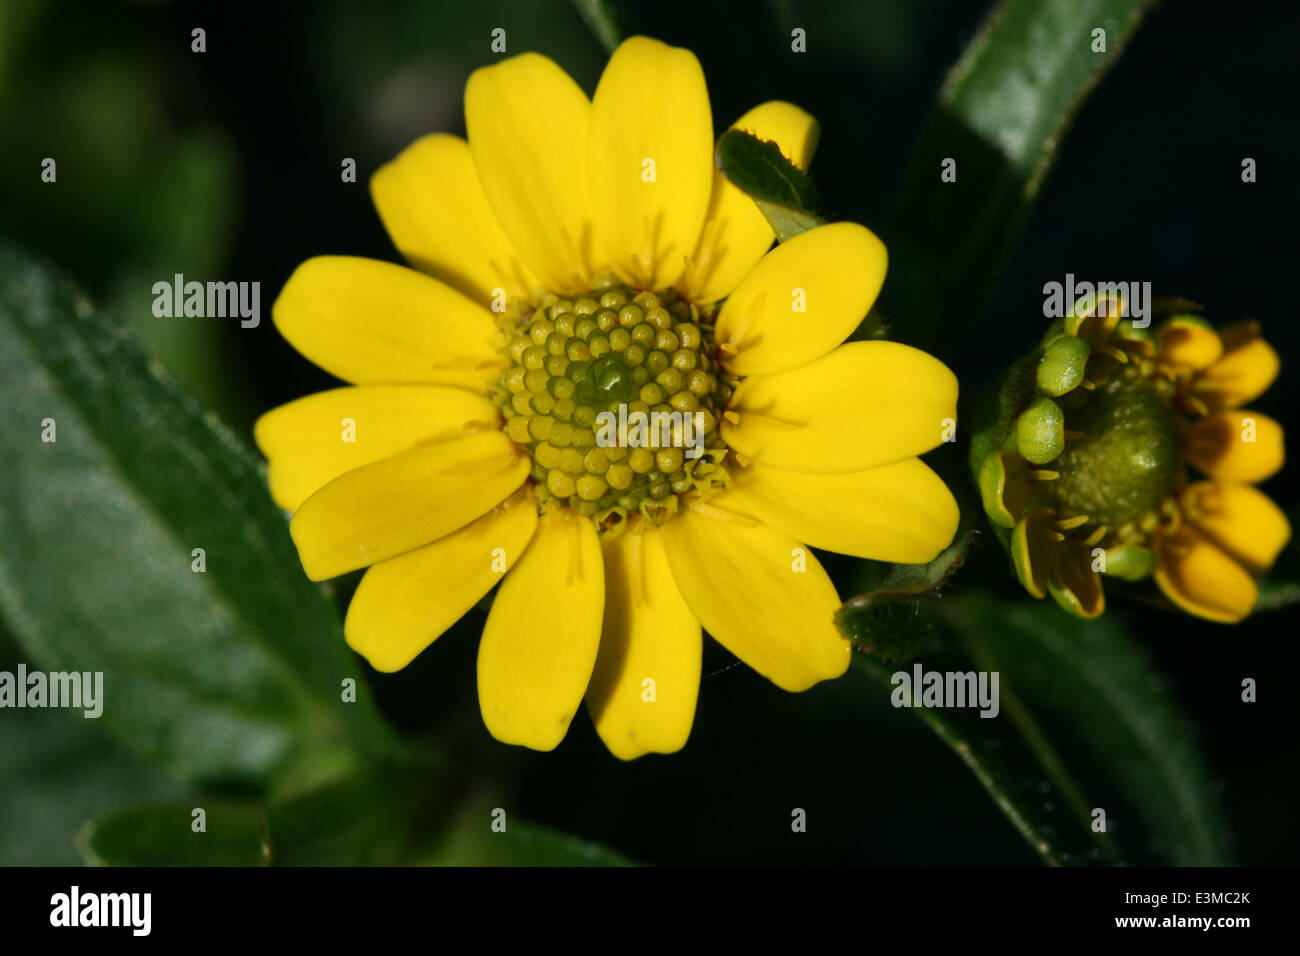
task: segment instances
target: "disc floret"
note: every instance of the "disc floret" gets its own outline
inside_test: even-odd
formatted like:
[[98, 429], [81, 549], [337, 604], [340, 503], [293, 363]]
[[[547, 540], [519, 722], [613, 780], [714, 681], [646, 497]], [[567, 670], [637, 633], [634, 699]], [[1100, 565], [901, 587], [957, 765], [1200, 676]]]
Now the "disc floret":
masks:
[[594, 520], [602, 530], [619, 529], [629, 515], [638, 514], [658, 524], [678, 508], [678, 496], [725, 482], [719, 417], [737, 382], [716, 363], [711, 310], [702, 309], [671, 292], [638, 291], [607, 277], [582, 294], [571, 298], [545, 294], [536, 308], [520, 308], [503, 320], [503, 351], [511, 364], [501, 373], [492, 395], [503, 416], [507, 435], [529, 454], [539, 505], [562, 504]]

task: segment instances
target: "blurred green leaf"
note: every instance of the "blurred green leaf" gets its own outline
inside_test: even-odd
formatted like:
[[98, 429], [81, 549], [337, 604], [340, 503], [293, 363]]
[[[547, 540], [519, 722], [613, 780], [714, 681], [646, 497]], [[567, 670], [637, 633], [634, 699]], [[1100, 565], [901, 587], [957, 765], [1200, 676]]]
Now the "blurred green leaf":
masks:
[[[1069, 616], [1047, 601], [1005, 602], [977, 591], [930, 603], [934, 628], [949, 640], [935, 640], [903, 671], [998, 672], [1000, 707], [998, 716], [985, 719], [976, 708], [917, 708], [917, 713], [972, 770], [1002, 810], [1046, 861], [1053, 864], [1130, 863], [1220, 866], [1227, 862], [1228, 826], [1191, 728], [1122, 627], [1110, 616], [1089, 622]], [[854, 662], [887, 683], [897, 670], [873, 657], [858, 653]], [[1105, 810], [1107, 832], [1093, 831], [1093, 810]]]
[[787, 159], [776, 143], [762, 140], [743, 130], [729, 130], [720, 137], [716, 149], [715, 162], [726, 178], [753, 199], [774, 230], [779, 240], [783, 242], [823, 223], [813, 211], [816, 207], [816, 196], [810, 177]]
[[493, 833], [482, 837], [470, 858], [475, 865], [524, 866], [629, 866], [633, 863], [608, 847], [532, 823], [515, 821], [505, 833]]
[[1295, 580], [1283, 580], [1275, 575], [1271, 574], [1259, 580], [1259, 597], [1255, 607], [1255, 611], [1268, 611], [1275, 610], [1300, 603], [1300, 583]]
[[[102, 671], [104, 675], [102, 728], [128, 749], [178, 779], [214, 785], [282, 789], [302, 786], [351, 765], [360, 751], [389, 747], [393, 738], [375, 710], [330, 602], [303, 574], [281, 513], [270, 501], [258, 461], [213, 417], [205, 414], [127, 334], [99, 314], [64, 281], [10, 246], [0, 246], [0, 377], [6, 384], [6, 410], [0, 428], [0, 611], [34, 663], [48, 670]], [[356, 703], [341, 701], [342, 680], [358, 679]], [[192, 571], [195, 548], [205, 549], [206, 573]], [[58, 441], [41, 440], [51, 426]]]
[[[1300, 602], [1300, 542], [1293, 538], [1282, 551], [1274, 565], [1259, 581], [1259, 597], [1256, 604], [1256, 611], [1267, 611], [1280, 609]], [[1300, 506], [1294, 505], [1285, 510], [1292, 529], [1300, 525]]]
[[[274, 802], [211, 803], [200, 797], [185, 803], [138, 807], [109, 814], [85, 826], [78, 843], [88, 862], [118, 865], [525, 865], [627, 865], [627, 860], [608, 848], [507, 816], [479, 797], [468, 797], [430, 766], [374, 765], [309, 793]], [[194, 807], [207, 809], [207, 831], [196, 834], [192, 828]]]
[[450, 805], [458, 793], [433, 764], [407, 762], [402, 764], [370, 763], [350, 775], [319, 788], [271, 804], [268, 813], [272, 861], [276, 865], [392, 865], [413, 863], [420, 849], [437, 838], [451, 812]]
[[625, 38], [632, 32], [628, 15], [620, 0], [573, 0], [574, 6], [591, 31], [608, 52], [612, 53]]
[[[114, 865], [386, 865], [407, 863], [436, 835], [445, 811], [436, 803], [437, 778], [428, 766], [398, 766], [374, 762], [321, 787], [267, 804], [260, 801], [219, 801], [203, 796], [163, 805], [142, 805], [110, 813], [85, 825], [77, 842], [87, 862]], [[198, 833], [193, 828], [195, 808], [205, 809], [206, 830]]]
[[217, 278], [228, 253], [236, 214], [229, 197], [239, 194], [238, 155], [226, 136], [214, 131], [198, 131], [172, 137], [172, 146], [151, 161], [149, 172], [120, 196], [110, 219], [128, 240], [132, 252], [115, 273], [101, 306], [113, 315], [121, 316], [141, 340], [199, 402], [230, 420], [253, 417], [241, 363], [232, 359], [222, 324], [206, 321], [183, 322], [153, 315], [153, 283], [180, 273], [191, 279]]
[[49, 709], [6, 710], [3, 717], [3, 743], [0, 747], [0, 822], [0, 866], [70, 866], [82, 862], [73, 839], [86, 819], [133, 801], [171, 799], [179, 789], [110, 744], [93, 719]]
[[506, 830], [500, 832], [492, 828], [494, 808], [488, 804], [471, 803], [459, 816], [440, 846], [421, 861], [431, 865], [511, 866], [628, 866], [634, 864], [617, 852], [603, 845], [509, 816], [504, 819]]
[[[77, 844], [89, 865], [180, 866], [266, 866], [271, 862], [264, 812], [253, 803], [221, 803], [197, 799], [193, 803], [138, 807], [115, 811], [88, 823], [78, 835]], [[202, 831], [194, 830], [200, 818], [194, 815], [200, 808], [203, 812]]]
[[[949, 74], [910, 163], [898, 221], [928, 251], [936, 265], [949, 311], [957, 315], [977, 315], [1021, 229], [1076, 111], [1119, 54], [1152, 0], [1001, 0]], [[941, 181], [942, 162], [955, 159], [956, 181]], [[1098, 30], [1104, 31], [1104, 52], [1095, 50]]]

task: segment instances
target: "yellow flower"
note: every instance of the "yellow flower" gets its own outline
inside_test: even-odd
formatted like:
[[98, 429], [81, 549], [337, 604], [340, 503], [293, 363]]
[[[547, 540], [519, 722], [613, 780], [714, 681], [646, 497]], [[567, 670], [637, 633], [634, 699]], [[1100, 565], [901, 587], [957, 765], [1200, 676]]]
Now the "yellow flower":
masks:
[[[1023, 586], [1037, 598], [1050, 593], [1064, 608], [1086, 618], [1102, 614], [1105, 604], [1101, 573], [1135, 582], [1152, 575], [1163, 594], [1182, 610], [1211, 621], [1234, 623], [1249, 615], [1259, 597], [1255, 579], [1271, 566], [1292, 533], [1285, 515], [1267, 496], [1250, 486], [1276, 473], [1284, 463], [1283, 429], [1272, 417], [1239, 408], [1265, 391], [1279, 372], [1279, 358], [1252, 321], [1216, 330], [1194, 314], [1173, 315], [1152, 333], [1121, 318], [1123, 298], [1080, 302], [1033, 356], [1013, 368], [1003, 388], [1001, 432], [974, 452], [985, 509], [994, 524], [1008, 530], [1012, 563]], [[1198, 470], [1209, 480], [1195, 480], [1188, 469]]]
[[[316, 257], [296, 270], [274, 306], [274, 323], [303, 356], [351, 384], [273, 409], [255, 427], [276, 502], [295, 513], [290, 527], [306, 573], [316, 581], [368, 567], [347, 613], [348, 643], [380, 671], [400, 670], [501, 581], [480, 644], [477, 687], [486, 728], [499, 740], [547, 751], [559, 743], [584, 697], [602, 740], [621, 759], [682, 748], [692, 724], [701, 670], [701, 627], [779, 687], [796, 692], [846, 671], [851, 648], [831, 623], [840, 601], [828, 576], [803, 544], [881, 560], [931, 560], [955, 534], [957, 506], [941, 480], [916, 457], [940, 442], [944, 420], [955, 418], [956, 380], [942, 364], [922, 352], [885, 340], [841, 344], [871, 307], [885, 277], [886, 249], [870, 231], [849, 222], [820, 226], [771, 250], [774, 234], [752, 201], [715, 172], [714, 132], [704, 77], [693, 54], [638, 36], [618, 47], [591, 101], [554, 62], [529, 53], [474, 72], [464, 93], [468, 141], [437, 133], [414, 143], [372, 178], [372, 196], [394, 243], [416, 270], [359, 258]], [[702, 423], [696, 445], [648, 448], [608, 441], [598, 414], [674, 411]], [[772, 101], [745, 114], [737, 125], [778, 143], [793, 162], [808, 164], [818, 132], [814, 119], [793, 105]]]

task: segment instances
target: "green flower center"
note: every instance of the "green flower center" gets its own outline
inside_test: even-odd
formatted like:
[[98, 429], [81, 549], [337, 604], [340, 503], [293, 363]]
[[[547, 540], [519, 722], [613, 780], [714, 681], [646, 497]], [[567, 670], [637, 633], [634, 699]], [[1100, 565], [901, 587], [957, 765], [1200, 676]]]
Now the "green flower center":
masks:
[[737, 382], [716, 364], [711, 309], [702, 310], [671, 292], [637, 291], [605, 278], [584, 294], [569, 298], [546, 295], [538, 308], [522, 307], [505, 319], [505, 353], [512, 364], [502, 373], [492, 395], [503, 415], [508, 436], [529, 453], [538, 500], [560, 502], [593, 519], [602, 530], [615, 527], [635, 512], [659, 524], [677, 509], [677, 496], [724, 482], [721, 460], [726, 449], [719, 432], [719, 414]]
[[1182, 473], [1178, 424], [1166, 400], [1152, 381], [1143, 377], [1131, 365], [1096, 388], [1079, 407], [1066, 410], [1065, 428], [1083, 435], [1068, 442], [1053, 467], [1061, 476], [1051, 484], [1062, 516], [1088, 515], [1092, 524], [1105, 525], [1125, 537], [1134, 535], [1144, 516], [1156, 512], [1175, 487]]

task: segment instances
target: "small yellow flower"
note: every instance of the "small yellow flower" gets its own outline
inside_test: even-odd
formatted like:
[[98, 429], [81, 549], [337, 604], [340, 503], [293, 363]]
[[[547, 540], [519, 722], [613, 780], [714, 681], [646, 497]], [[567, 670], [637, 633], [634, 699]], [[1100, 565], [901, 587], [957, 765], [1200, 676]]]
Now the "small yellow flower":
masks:
[[[1272, 417], [1239, 408], [1265, 391], [1279, 372], [1279, 358], [1252, 321], [1216, 330], [1194, 314], [1173, 315], [1152, 333], [1123, 318], [1123, 298], [1082, 299], [1070, 316], [1055, 325], [1036, 354], [1013, 367], [1001, 391], [1001, 422], [990, 444], [977, 443], [974, 454], [985, 509], [995, 525], [1008, 530], [1013, 566], [1023, 586], [1037, 598], [1050, 592], [1062, 607], [1085, 618], [1102, 614], [1105, 604], [1101, 573], [1135, 582], [1152, 575], [1164, 595], [1181, 609], [1208, 620], [1230, 623], [1246, 618], [1259, 598], [1255, 579], [1269, 568], [1291, 536], [1284, 512], [1252, 485], [1276, 473], [1284, 463], [1283, 429]], [[1195, 480], [1188, 469], [1200, 471], [1209, 480]]]
[[[309, 396], [267, 413], [255, 427], [275, 501], [294, 513], [290, 529], [307, 574], [316, 581], [368, 567], [346, 615], [347, 642], [381, 672], [402, 669], [501, 580], [479, 647], [478, 691], [485, 726], [499, 740], [547, 751], [558, 744], [584, 697], [602, 740], [621, 759], [682, 748], [692, 724], [701, 670], [701, 627], [777, 686], [796, 692], [846, 671], [851, 648], [831, 623], [839, 601], [829, 577], [803, 545], [902, 563], [930, 561], [954, 536], [958, 508], [943, 482], [915, 456], [939, 444], [945, 419], [955, 419], [956, 380], [946, 367], [922, 352], [888, 341], [842, 343], [870, 308], [885, 278], [886, 250], [872, 232], [852, 223], [825, 224], [771, 250], [774, 234], [753, 203], [714, 170], [712, 118], [702, 70], [693, 54], [638, 36], [614, 52], [591, 102], [556, 63], [529, 53], [474, 72], [464, 93], [468, 141], [439, 133], [419, 140], [373, 176], [372, 195], [389, 234], [415, 270], [359, 258], [312, 258], [295, 271], [273, 308], [275, 325], [302, 354], [352, 386]], [[697, 447], [639, 447], [602, 440], [600, 414], [674, 412], [702, 423]], [[793, 105], [772, 101], [743, 116], [736, 125], [779, 144], [792, 161], [806, 167], [818, 132], [814, 119]]]

